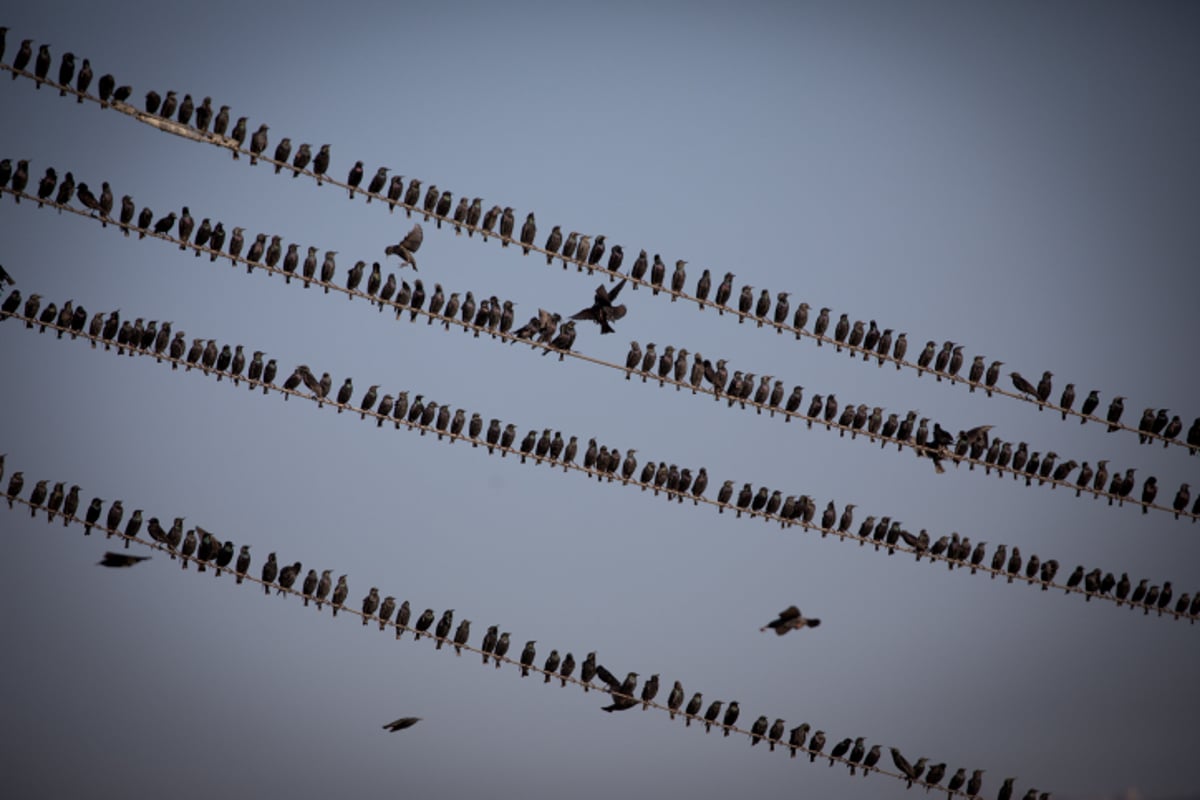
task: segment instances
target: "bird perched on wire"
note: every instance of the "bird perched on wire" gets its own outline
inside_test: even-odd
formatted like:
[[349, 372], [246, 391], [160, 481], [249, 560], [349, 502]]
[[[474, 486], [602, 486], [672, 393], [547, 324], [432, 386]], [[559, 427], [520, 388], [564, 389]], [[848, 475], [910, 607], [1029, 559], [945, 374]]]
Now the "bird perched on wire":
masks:
[[807, 627], [816, 627], [820, 625], [820, 620], [813, 618], [804, 618], [798, 608], [792, 605], [780, 612], [778, 618], [759, 629], [761, 633], [773, 628], [776, 634], [781, 636], [794, 629], [798, 630]]
[[116, 553], [109, 551], [104, 554], [102, 561], [96, 563], [99, 565], [112, 568], [126, 567], [130, 567], [144, 560], [151, 558], [126, 554]]
[[624, 317], [626, 313], [626, 305], [612, 305], [626, 283], [626, 279], [623, 279], [609, 292], [603, 284], [597, 287], [592, 305], [571, 316], [572, 320], [590, 320], [600, 325], [602, 334], [614, 333], [615, 329], [609, 324]]
[[382, 726], [383, 729], [393, 733], [410, 727], [423, 719], [418, 717], [402, 717]]
[[409, 264], [416, 272], [417, 266], [414, 255], [419, 249], [423, 240], [423, 231], [420, 224], [416, 223], [407, 235], [398, 244], [389, 246], [385, 250], [385, 255], [396, 255]]

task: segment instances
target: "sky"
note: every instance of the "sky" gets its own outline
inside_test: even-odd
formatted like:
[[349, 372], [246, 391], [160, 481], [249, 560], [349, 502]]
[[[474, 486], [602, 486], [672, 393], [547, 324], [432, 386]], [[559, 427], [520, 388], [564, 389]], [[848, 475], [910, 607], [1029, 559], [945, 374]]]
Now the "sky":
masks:
[[[76, 54], [135, 89], [208, 95], [279, 137], [332, 146], [331, 175], [342, 179], [356, 160], [524, 213], [536, 211], [541, 241], [554, 223], [652, 254], [688, 260], [689, 290], [704, 267], [748, 285], [909, 333], [911, 359], [926, 339], [951, 340], [1032, 377], [1126, 397], [1127, 422], [1151, 405], [1193, 420], [1200, 412], [1194, 370], [1200, 170], [1200, 12], [1191, 4], [719, 3], [185, 4], [41, 2], [9, 8], [6, 64], [24, 37]], [[266, 554], [347, 575], [354, 606], [370, 588], [472, 621], [473, 643], [494, 623], [539, 651], [597, 652], [603, 665], [739, 704], [746, 727], [761, 713], [885, 747], [985, 772], [985, 798], [1008, 776], [1063, 798], [1196, 798], [1197, 627], [937, 566], [697, 507], [371, 423], [35, 332], [0, 324], [5, 472], [80, 484], [85, 504], [93, 495], [251, 545], [256, 573]], [[0, 569], [10, 599], [0, 693], [0, 773], [17, 796], [395, 796], [722, 796], [782, 792], [846, 798], [900, 797], [905, 788], [686, 727], [660, 713], [602, 714], [604, 694], [548, 685], [356, 624], [155, 557], [127, 572], [94, 566], [110, 543], [17, 510], [0, 516], [8, 553]], [[292, 285], [0, 197], [0, 260], [24, 292], [152, 320], [278, 358], [281, 376], [298, 363], [395, 394], [402, 389], [529, 429], [549, 428], [710, 473], [709, 497], [725, 478], [857, 505], [856, 519], [887, 514], [936, 537], [953, 531], [1051, 558], [1200, 591], [1200, 543], [1190, 522], [957, 468], [936, 476], [926, 460], [620, 377], [616, 372], [378, 314], [365, 303]], [[179, 209], [338, 253], [339, 276], [406, 234], [410, 219], [113, 114], [0, 76], [0, 158], [30, 158], [33, 182], [49, 165], [163, 213]], [[1018, 403], [875, 365], [628, 287], [616, 336], [581, 326], [577, 349], [619, 363], [633, 340], [680, 346], [813, 392], [932, 417], [951, 431], [987, 423], [1003, 439], [1157, 476], [1164, 503], [1184, 480], [1199, 488], [1196, 458]], [[518, 325], [542, 307], [568, 314], [588, 304], [599, 279], [426, 224], [419, 264], [424, 282], [515, 300]], [[793, 602], [823, 625], [778, 639], [757, 629]], [[407, 714], [424, 720], [394, 735], [379, 726]]]

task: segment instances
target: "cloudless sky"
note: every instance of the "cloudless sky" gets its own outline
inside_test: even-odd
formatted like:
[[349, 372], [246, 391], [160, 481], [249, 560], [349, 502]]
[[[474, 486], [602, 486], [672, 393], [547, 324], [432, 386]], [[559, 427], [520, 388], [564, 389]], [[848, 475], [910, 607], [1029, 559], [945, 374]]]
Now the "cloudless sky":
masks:
[[[135, 89], [207, 96], [296, 143], [333, 144], [330, 174], [342, 180], [356, 159], [462, 194], [537, 214], [540, 244], [555, 223], [624, 245], [626, 270], [640, 248], [689, 261], [689, 292], [703, 269], [861, 319], [909, 333], [911, 359], [927, 339], [956, 341], [1033, 379], [1051, 369], [1056, 385], [1126, 396], [1126, 422], [1151, 405], [1193, 420], [1200, 412], [1195, 372], [1200, 194], [1200, 13], [1192, 4], [716, 3], [198, 4], [45, 2], [8, 8], [7, 64], [24, 37], [76, 54]], [[11, 321], [0, 327], [0, 450], [27, 478], [78, 483], [83, 492], [252, 545], [255, 575], [267, 553], [348, 577], [354, 607], [370, 588], [472, 621], [473, 643], [494, 623], [546, 654], [595, 651], [612, 672], [656, 673], [710, 699], [739, 700], [744, 727], [761, 714], [855, 738], [940, 762], [986, 770], [986, 798], [1010, 775], [1062, 798], [1200, 796], [1194, 768], [1200, 627], [857, 547], [509, 459], [365, 421], [30, 331]], [[108, 543], [17, 510], [0, 515], [5, 547], [0, 774], [12, 796], [562, 797], [799, 795], [855, 799], [903, 796], [900, 783], [795, 759], [642, 711], [602, 714], [603, 693], [558, 688], [384, 633], [176, 565], [161, 554], [128, 572], [94, 567]], [[355, 382], [355, 402], [372, 382], [540, 431], [546, 427], [710, 474], [710, 498], [725, 478], [858, 507], [855, 520], [887, 514], [936, 537], [953, 531], [1062, 561], [1061, 581], [1077, 563], [1200, 591], [1200, 526], [960, 468], [936, 476], [926, 460], [621, 377], [611, 371], [380, 314], [366, 304], [275, 280], [6, 197], [0, 200], [0, 260], [24, 292], [152, 320], [278, 358], [281, 379], [299, 362]], [[412, 226], [402, 216], [151, 128], [0, 75], [0, 158], [31, 158], [31, 187], [49, 165], [164, 214], [179, 209], [338, 253], [338, 282], [355, 260], [375, 261]], [[627, 287], [617, 336], [581, 326], [577, 349], [619, 363], [633, 339], [676, 345], [816, 393], [931, 417], [952, 430], [993, 423], [995, 435], [1062, 456], [1158, 476], [1162, 504], [1200, 471], [1183, 448], [1140, 447], [1135, 437], [860, 360]], [[569, 314], [586, 305], [600, 280], [427, 224], [418, 277], [451, 290], [515, 300], [518, 325], [542, 307]], [[792, 602], [824, 624], [780, 639], [757, 629]], [[415, 728], [389, 735], [379, 725], [406, 714], [425, 718]]]

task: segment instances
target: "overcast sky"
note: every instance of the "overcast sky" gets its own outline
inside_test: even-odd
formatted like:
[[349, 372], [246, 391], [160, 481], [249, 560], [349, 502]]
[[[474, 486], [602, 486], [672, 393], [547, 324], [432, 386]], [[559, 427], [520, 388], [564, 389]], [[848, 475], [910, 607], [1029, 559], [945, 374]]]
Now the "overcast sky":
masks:
[[[1200, 10], [1183, 3], [496, 4], [41, 3], [9, 7], [6, 64], [24, 37], [76, 55], [135, 89], [206, 96], [293, 142], [332, 143], [331, 175], [343, 179], [356, 159], [462, 194], [537, 214], [540, 242], [556, 223], [624, 246], [626, 270], [639, 249], [688, 262], [689, 291], [702, 269], [860, 319], [909, 333], [911, 359], [927, 339], [956, 341], [1033, 379], [1051, 369], [1056, 385], [1126, 396], [1127, 422], [1148, 405], [1195, 419], [1200, 187]], [[950, 766], [985, 769], [985, 798], [1009, 775], [1061, 798], [1195, 798], [1200, 627], [882, 553], [507, 459], [257, 392], [34, 332], [10, 321], [0, 327], [5, 472], [80, 484], [82, 492], [253, 545], [255, 574], [266, 554], [347, 575], [354, 606], [370, 588], [472, 621], [473, 643], [494, 623], [546, 654], [595, 651], [612, 672], [656, 673], [709, 700], [739, 700], [744, 727], [762, 714], [825, 729], [830, 746], [847, 735]], [[902, 784], [796, 759], [651, 713], [602, 714], [603, 696], [488, 667], [257, 590], [179, 568], [162, 554], [128, 572], [94, 567], [109, 544], [17, 510], [0, 515], [6, 548], [0, 771], [15, 797], [268, 796], [560, 797], [796, 795], [853, 798], [902, 797]], [[157, 321], [278, 358], [281, 378], [299, 362], [355, 382], [355, 401], [373, 382], [539, 431], [546, 427], [710, 474], [709, 497], [725, 479], [858, 506], [855, 520], [887, 514], [937, 537], [953, 531], [1062, 562], [1174, 583], [1175, 595], [1200, 590], [1200, 526], [960, 468], [937, 476], [924, 459], [639, 382], [602, 368], [380, 315], [363, 302], [289, 285], [6, 196], [0, 200], [0, 260], [24, 292]], [[412, 226], [402, 216], [105, 111], [0, 75], [0, 158], [30, 158], [32, 186], [48, 165], [164, 213], [179, 209], [338, 253], [339, 283], [355, 260], [375, 261]], [[1000, 437], [1073, 458], [1158, 476], [1160, 503], [1200, 472], [1185, 448], [1139, 447], [1135, 436], [892, 370], [627, 287], [617, 336], [581, 326], [577, 349], [619, 363], [633, 339], [677, 346], [822, 394], [930, 417], [952, 430], [988, 423]], [[600, 280], [427, 224], [419, 261], [426, 286], [515, 300], [518, 325], [542, 307], [569, 314], [586, 305]], [[791, 602], [824, 624], [780, 639], [757, 630]], [[424, 721], [395, 735], [379, 726], [404, 714]]]

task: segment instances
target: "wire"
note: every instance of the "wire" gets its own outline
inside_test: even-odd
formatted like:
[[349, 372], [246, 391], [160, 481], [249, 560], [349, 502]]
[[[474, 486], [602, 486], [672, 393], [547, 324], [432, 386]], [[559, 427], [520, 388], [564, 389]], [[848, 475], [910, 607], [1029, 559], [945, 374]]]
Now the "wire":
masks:
[[[486, 664], [487, 657], [548, 678], [543, 684], [549, 685], [553, 680], [561, 680], [563, 687], [568, 682], [584, 689], [595, 688], [615, 699], [625, 699], [670, 714], [672, 719], [676, 713], [690, 721], [705, 724], [704, 716], [690, 714], [681, 708], [676, 710], [653, 700], [642, 700], [634, 695], [622, 693], [618, 688], [602, 689], [595, 684], [540, 667], [533, 663], [522, 666], [519, 659], [487, 652], [468, 643], [456, 643], [452, 636], [440, 637], [430, 630], [419, 632], [415, 627], [381, 619], [377, 614], [368, 614], [354, 607], [329, 603], [349, 617], [357, 617], [365, 623], [378, 622], [382, 631], [391, 626], [397, 631], [397, 641], [403, 631], [412, 632], [415, 639], [423, 635], [435, 641], [482, 657], [482, 663]], [[263, 587], [269, 595], [270, 588], [286, 595], [302, 598], [310, 597], [303, 592], [290, 587], [283, 587], [274, 582], [267, 582], [247, 572], [242, 573], [228, 566], [219, 568], [213, 560], [202, 560], [193, 555], [186, 555], [161, 542], [128, 535], [98, 522], [90, 525], [108, 537], [116, 536], [128, 543], [133, 542], [157, 551], [169, 553], [172, 559], [179, 558], [185, 566], [189, 560], [198, 566], [196, 574], [205, 566], [213, 568], [217, 577], [224, 571], [238, 575], [241, 579]], [[805, 746], [795, 746], [797, 751], [862, 769], [862, 764], [853, 764], [847, 758], [814, 751]], [[751, 730], [715, 720], [711, 724], [723, 730], [749, 737], [757, 736]], [[873, 766], [865, 769], [899, 780], [908, 781], [907, 777], [899, 773]], [[782, 753], [793, 747], [785, 738], [774, 739], [762, 734], [764, 740], [778, 744]], [[86, 521], [74, 515], [63, 514], [64, 524], [87, 525]], [[11, 500], [30, 508], [34, 513], [40, 508], [20, 497], [15, 497]], [[915, 782], [944, 792], [949, 790], [920, 781]], [[968, 797], [964, 790], [950, 793]], [[280, 563], [290, 563], [283, 559]]]
[[[797, 518], [786, 518], [780, 514], [753, 510], [748, 507], [739, 507], [732, 502], [724, 502], [693, 494], [687, 495], [658, 484], [640, 480], [636, 477], [625, 478], [600, 469], [576, 464], [571, 461], [553, 458], [548, 455], [538, 456], [533, 452], [523, 452], [518, 447], [490, 444], [486, 440], [403, 419], [385, 416], [376, 411], [298, 391], [208, 367], [190, 363], [184, 359], [171, 357], [167, 352], [160, 354], [136, 345], [121, 345], [138, 354], [151, 356], [157, 360], [191, 368], [229, 378], [231, 382], [245, 380], [251, 388], [262, 387], [317, 403], [319, 407], [328, 406], [375, 418], [380, 428], [385, 421], [393, 422], [397, 428], [403, 423], [410, 431], [416, 429], [422, 433], [429, 432], [455, 440], [469, 441], [474, 445], [500, 450], [503, 457], [510, 453], [523, 458], [534, 458], [536, 467], [543, 460], [566, 471], [574, 470], [595, 477], [600, 481], [607, 477], [609, 483], [619, 479], [624, 487], [631, 485], [656, 492], [666, 491], [668, 500], [676, 499], [682, 504], [684, 497], [692, 499], [695, 505], [702, 503], [716, 507], [721, 514], [726, 509], [733, 510], [739, 519], [744, 514], [752, 519], [757, 517], [769, 522], [777, 522], [783, 527], [799, 525], [807, 532], [813, 529], [821, 532], [822, 538], [831, 535], [840, 539], [858, 541], [861, 547], [871, 543], [877, 552], [881, 546], [886, 546], [890, 554], [895, 551], [914, 554], [917, 561], [927, 556], [931, 562], [945, 561], [952, 570], [956, 566], [970, 568], [973, 575], [977, 571], [996, 577], [1025, 581], [1028, 585], [1039, 584], [1045, 589], [1063, 589], [1067, 595], [1073, 593], [1085, 595], [1085, 600], [1093, 597], [1141, 608], [1147, 612], [1163, 610], [1145, 603], [1122, 600], [1103, 592], [1087, 590], [1086, 583], [1081, 589], [1082, 578], [1076, 581], [1076, 585], [1065, 585], [1037, 576], [1032, 577], [1010, 574], [1003, 569], [982, 563], [972, 564], [965, 560], [951, 557], [944, 552], [935, 554], [930, 551], [894, 541], [887, 543], [863, 535]], [[96, 337], [84, 332], [76, 332], [53, 323], [42, 323], [19, 313], [12, 313], [12, 318], [29, 322], [93, 341], [104, 342], [103, 337]], [[1179, 613], [1193, 621], [1200, 614], [1200, 609], [1194, 615], [1189, 608], [1188, 614]]]
[[[635, 373], [644, 378], [659, 381], [661, 388], [666, 382], [681, 390], [685, 388], [711, 396], [718, 400], [731, 397], [727, 393], [711, 388], [636, 368], [630, 368], [573, 350], [562, 350], [546, 343], [520, 338], [512, 334], [399, 303], [391, 299], [385, 300], [369, 293], [324, 281], [316, 277], [298, 277], [294, 273], [237, 255], [232, 255], [167, 234], [162, 234], [130, 222], [126, 227], [142, 236], [146, 236], [219, 257], [270, 273], [278, 274], [301, 281], [314, 283], [329, 291], [363, 298], [380, 307], [387, 305], [395, 310], [398, 320], [406, 310], [412, 313], [449, 325], [453, 325], [514, 343], [527, 343], [533, 348], [559, 353], [561, 359], [566, 356], [627, 374]], [[853, 441], [861, 434], [874, 444], [876, 436], [885, 444], [895, 444], [897, 449], [910, 448], [918, 457], [933, 454], [953, 461], [956, 467], [966, 462], [972, 471], [976, 465], [985, 467], [985, 475], [994, 469], [1000, 474], [1012, 474], [1015, 480], [1021, 476], [1038, 480], [1039, 485], [1050, 484], [1051, 489], [1061, 486], [1091, 495], [1117, 501], [1122, 508], [1125, 503], [1174, 515], [1176, 519], [1185, 516], [1195, 521], [1200, 518], [1198, 513], [1151, 502], [1147, 503], [1135, 497], [1119, 495], [1099, 487], [1084, 485], [1048, 474], [1043, 476], [990, 462], [985, 459], [935, 450], [912, 440], [896, 438], [838, 422], [753, 400], [737, 398], [736, 402], [744, 409], [749, 405], [759, 413], [766, 411], [773, 417], [777, 412], [787, 421], [797, 418], [808, 423], [810, 429], [813, 423], [825, 426], [826, 430], [837, 428], [841, 434], [850, 433]], [[48, 199], [41, 200], [24, 192], [18, 192], [10, 188], [0, 188], [1, 191], [102, 223], [107, 221], [94, 214]], [[116, 228], [122, 228], [121, 223], [113, 223]]]
[[[559, 259], [565, 270], [567, 263], [575, 263], [578, 272], [585, 268], [591, 276], [593, 270], [665, 293], [675, 298], [726, 311], [742, 320], [749, 319], [767, 326], [794, 334], [797, 338], [806, 337], [849, 350], [852, 357], [862, 354], [865, 360], [876, 359], [917, 370], [918, 376], [925, 371], [947, 378], [951, 385], [962, 382], [972, 389], [983, 389], [989, 397], [994, 393], [1041, 407], [1070, 416], [1135, 433], [1152, 441], [1161, 441], [1165, 446], [1187, 447], [1194, 456], [1197, 444], [1119, 422], [1113, 423], [1092, 414], [1087, 414], [995, 385], [991, 386], [946, 373], [897, 357], [892, 353], [881, 353], [815, 333], [805, 328], [748, 313], [662, 285], [656, 287], [649, 281], [595, 264], [587, 264], [587, 254], [577, 257], [566, 257], [533, 243], [523, 244], [518, 240], [426, 210], [422, 206], [406, 204], [402, 198], [394, 200], [360, 187], [351, 187], [348, 183], [276, 160], [265, 152], [254, 154], [231, 138], [199, 131], [189, 126], [138, 109], [127, 102], [110, 100], [105, 102], [94, 96], [43, 78], [43, 83], [108, 107], [158, 129], [197, 142], [208, 143], [235, 153], [242, 153], [268, 164], [285, 168], [347, 191], [361, 194], [424, 216], [426, 222], [431, 217], [481, 234], [482, 238], [494, 237], [505, 243], [516, 244], [524, 250]], [[33, 77], [30, 73], [13, 69], [10, 65], [0, 64], [1, 68], [27, 78]], [[1200, 432], [1200, 417], [1191, 428]]]

